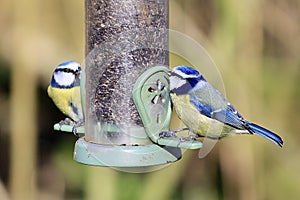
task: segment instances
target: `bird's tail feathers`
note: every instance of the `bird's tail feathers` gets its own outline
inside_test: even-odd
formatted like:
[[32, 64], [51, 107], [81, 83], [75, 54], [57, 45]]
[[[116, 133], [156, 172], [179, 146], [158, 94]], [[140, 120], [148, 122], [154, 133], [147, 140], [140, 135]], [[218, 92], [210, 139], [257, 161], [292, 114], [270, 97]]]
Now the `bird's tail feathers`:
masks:
[[250, 128], [256, 133], [254, 134], [257, 134], [271, 141], [281, 147], [282, 147], [283, 143], [283, 139], [282, 141], [281, 137], [274, 133], [258, 125], [253, 123], [249, 123]]

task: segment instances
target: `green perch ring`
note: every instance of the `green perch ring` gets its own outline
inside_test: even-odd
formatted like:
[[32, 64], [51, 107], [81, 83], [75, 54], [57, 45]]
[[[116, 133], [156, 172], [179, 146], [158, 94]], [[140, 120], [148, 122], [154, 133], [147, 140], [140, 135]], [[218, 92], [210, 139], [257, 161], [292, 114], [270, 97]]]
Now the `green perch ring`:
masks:
[[149, 69], [142, 74], [137, 80], [134, 86], [133, 93], [133, 99], [140, 116], [143, 122], [146, 132], [148, 136], [153, 142], [160, 145], [179, 148], [192, 149], [198, 149], [202, 147], [202, 143], [198, 141], [181, 141], [180, 138], [174, 137], [163, 138], [159, 137], [159, 134], [164, 131], [168, 131], [170, 126], [171, 117], [172, 111], [170, 98], [169, 91], [169, 68], [162, 66], [157, 66]]

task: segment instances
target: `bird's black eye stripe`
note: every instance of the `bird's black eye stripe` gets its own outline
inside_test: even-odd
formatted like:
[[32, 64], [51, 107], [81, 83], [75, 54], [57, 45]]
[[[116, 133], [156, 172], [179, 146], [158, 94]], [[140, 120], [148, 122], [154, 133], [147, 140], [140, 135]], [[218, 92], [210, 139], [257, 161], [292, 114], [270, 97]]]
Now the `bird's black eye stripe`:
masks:
[[67, 73], [74, 73], [75, 74], [77, 72], [73, 70], [68, 68], [64, 68], [63, 71]]
[[75, 74], [79, 71], [76, 70], [76, 71], [69, 68], [59, 68], [54, 71], [59, 72], [71, 73]]
[[171, 71], [171, 76], [175, 76], [183, 80], [185, 80], [183, 77], [176, 73], [172, 72]]

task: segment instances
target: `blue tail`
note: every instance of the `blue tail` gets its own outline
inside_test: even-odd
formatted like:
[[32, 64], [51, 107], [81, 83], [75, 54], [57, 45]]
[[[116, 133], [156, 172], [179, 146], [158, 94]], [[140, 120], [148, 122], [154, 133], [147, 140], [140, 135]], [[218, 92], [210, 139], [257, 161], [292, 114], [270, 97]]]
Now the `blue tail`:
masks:
[[281, 147], [282, 147], [283, 143], [282, 139], [281, 138], [281, 137], [274, 133], [258, 125], [251, 123], [248, 124], [253, 131], [257, 134], [271, 141]]

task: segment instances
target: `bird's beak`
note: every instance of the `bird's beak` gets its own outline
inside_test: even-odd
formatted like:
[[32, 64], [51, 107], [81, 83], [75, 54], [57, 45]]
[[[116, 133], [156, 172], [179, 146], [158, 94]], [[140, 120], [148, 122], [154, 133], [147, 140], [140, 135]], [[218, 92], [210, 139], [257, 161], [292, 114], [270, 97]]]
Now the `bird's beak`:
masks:
[[81, 72], [82, 71], [76, 71], [75, 74], [76, 77], [79, 77]]

